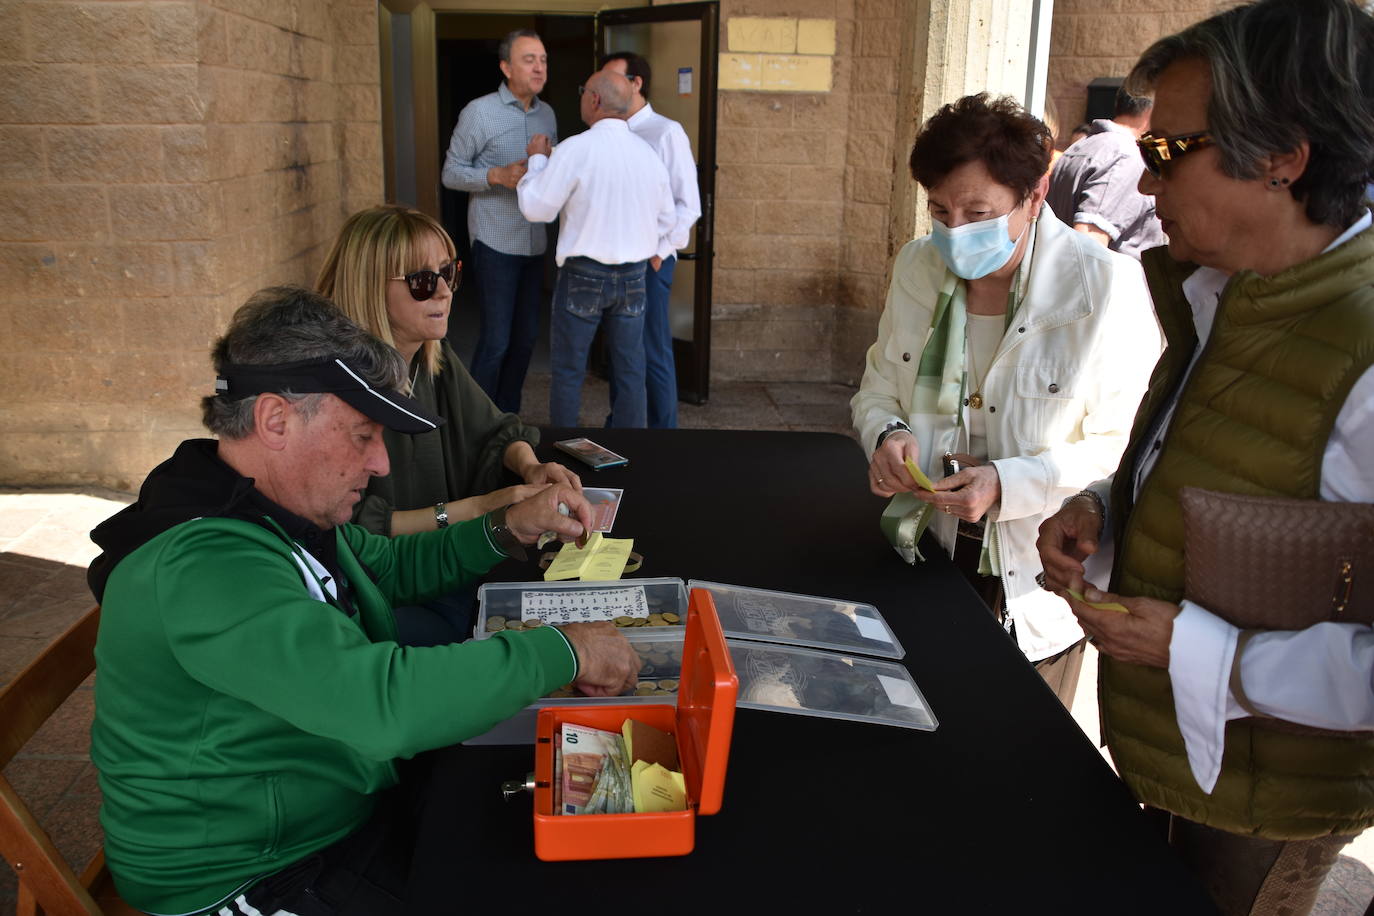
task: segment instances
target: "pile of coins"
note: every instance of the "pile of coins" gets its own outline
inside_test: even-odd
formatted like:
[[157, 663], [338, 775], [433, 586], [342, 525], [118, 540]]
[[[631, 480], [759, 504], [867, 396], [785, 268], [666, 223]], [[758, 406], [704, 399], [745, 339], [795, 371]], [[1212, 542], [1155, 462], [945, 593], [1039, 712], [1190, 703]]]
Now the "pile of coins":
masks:
[[645, 617], [618, 616], [612, 621], [616, 627], [625, 628], [648, 626], [668, 626], [678, 624], [681, 619], [678, 614], [667, 612], [660, 613], [654, 612]]
[[640, 696], [663, 696], [675, 694], [680, 682], [676, 679], [666, 678], [657, 680], [647, 679], [640, 679], [631, 695]]
[[[647, 644], [642, 643], [635, 648], [641, 652], [641, 667], [636, 685], [625, 692], [624, 696], [672, 696], [678, 691], [681, 666], [680, 644], [668, 644], [655, 641]], [[573, 698], [583, 696], [572, 684], [566, 684], [548, 694], [549, 698]]]
[[[642, 617], [618, 616], [612, 622], [617, 628], [630, 628], [646, 626], [653, 627], [671, 626], [680, 623], [681, 619], [678, 614], [669, 612], [655, 613]], [[522, 620], [518, 619], [509, 619], [503, 616], [494, 615], [486, 619], [484, 626], [485, 632], [496, 633], [504, 630], [517, 631], [537, 628], [545, 625], [544, 621], [536, 618]]]
[[505, 630], [518, 631], [537, 628], [545, 625], [543, 620], [535, 618], [523, 620], [515, 619], [508, 619], [502, 616], [493, 616], [486, 619], [485, 632], [493, 633]]

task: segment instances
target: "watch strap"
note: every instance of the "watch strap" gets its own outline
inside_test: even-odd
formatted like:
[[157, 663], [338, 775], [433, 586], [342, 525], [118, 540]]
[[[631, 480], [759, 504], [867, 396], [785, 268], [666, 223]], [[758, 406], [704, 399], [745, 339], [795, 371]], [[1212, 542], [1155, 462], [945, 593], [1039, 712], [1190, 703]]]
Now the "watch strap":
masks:
[[506, 512], [509, 507], [501, 507], [485, 515], [485, 522], [488, 534], [493, 544], [508, 557], [522, 561], [527, 560], [528, 556], [524, 547], [506, 523]]
[[878, 435], [875, 442], [875, 451], [880, 448], [887, 437], [896, 432], [902, 431], [910, 433], [911, 431], [908, 425], [900, 421], [892, 421]]

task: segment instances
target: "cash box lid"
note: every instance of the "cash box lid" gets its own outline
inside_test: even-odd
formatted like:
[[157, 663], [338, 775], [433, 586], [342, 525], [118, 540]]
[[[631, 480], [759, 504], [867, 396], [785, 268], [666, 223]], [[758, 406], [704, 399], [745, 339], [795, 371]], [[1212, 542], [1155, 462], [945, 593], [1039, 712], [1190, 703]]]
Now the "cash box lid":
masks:
[[711, 594], [703, 589], [693, 589], [690, 594], [678, 698], [678, 746], [689, 797], [697, 801], [697, 814], [714, 814], [721, 808], [738, 685], [738, 679], [716, 612]]

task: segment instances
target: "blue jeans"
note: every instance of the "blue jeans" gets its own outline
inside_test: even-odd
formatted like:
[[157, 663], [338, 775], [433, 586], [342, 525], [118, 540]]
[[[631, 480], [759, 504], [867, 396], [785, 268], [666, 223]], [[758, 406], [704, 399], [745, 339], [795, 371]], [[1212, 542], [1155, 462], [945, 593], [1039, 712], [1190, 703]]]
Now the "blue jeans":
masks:
[[[644, 325], [644, 345], [646, 365], [645, 381], [647, 404], [647, 424], [649, 428], [669, 429], [678, 427], [678, 401], [672, 332], [669, 317], [670, 293], [678, 257], [674, 255], [663, 261], [658, 271], [654, 271], [651, 266], [646, 269], [646, 305]], [[612, 370], [608, 378], [613, 401], [617, 392], [617, 378]], [[606, 421], [607, 427], [615, 425], [613, 411]]]
[[480, 298], [481, 328], [470, 368], [474, 380], [502, 411], [516, 413], [520, 410], [522, 389], [537, 337], [539, 324], [539, 304], [543, 275], [543, 256], [507, 255], [474, 239], [472, 246], [472, 261]]
[[550, 351], [551, 365], [550, 420], [553, 427], [578, 427], [583, 383], [589, 351], [597, 328], [604, 323], [606, 340], [613, 376], [618, 381], [612, 399], [613, 426], [642, 429], [646, 423], [644, 324], [647, 261], [609, 266], [584, 257], [569, 257], [560, 269], [552, 303]]

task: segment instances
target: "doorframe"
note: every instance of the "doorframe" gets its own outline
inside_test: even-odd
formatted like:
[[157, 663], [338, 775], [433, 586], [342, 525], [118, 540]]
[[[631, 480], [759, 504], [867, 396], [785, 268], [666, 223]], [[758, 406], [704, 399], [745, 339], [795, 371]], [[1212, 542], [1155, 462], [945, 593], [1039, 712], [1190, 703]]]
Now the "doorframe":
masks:
[[674, 340], [675, 358], [679, 366], [680, 399], [699, 405], [709, 397], [716, 168], [716, 126], [719, 98], [714, 76], [707, 87], [705, 74], [715, 74], [719, 53], [719, 1], [634, 5], [605, 9], [605, 0], [538, 0], [516, 8], [482, 0], [378, 0], [384, 194], [387, 201], [406, 203], [437, 219], [442, 219], [440, 192], [441, 171], [437, 79], [437, 12], [563, 15], [585, 13], [596, 20], [595, 48], [599, 54], [602, 25], [701, 20], [702, 36], [698, 73], [701, 84], [698, 131], [698, 180], [703, 212], [697, 223], [695, 252], [679, 259], [694, 266], [693, 338], [690, 342]]
[[[698, 153], [697, 170], [702, 212], [697, 224], [695, 253], [679, 256], [679, 271], [684, 263], [691, 263], [696, 273], [694, 290], [692, 342], [673, 342], [675, 363], [678, 367], [679, 398], [695, 404], [705, 404], [709, 397], [711, 338], [712, 285], [714, 254], [714, 219], [718, 90], [715, 78], [719, 56], [719, 3], [714, 0], [702, 2], [672, 3], [649, 7], [606, 9], [597, 14], [596, 41], [598, 54], [603, 43], [602, 30], [606, 26], [699, 20], [703, 29], [697, 76], [701, 85], [698, 121]], [[706, 74], [712, 75], [707, 86]]]

